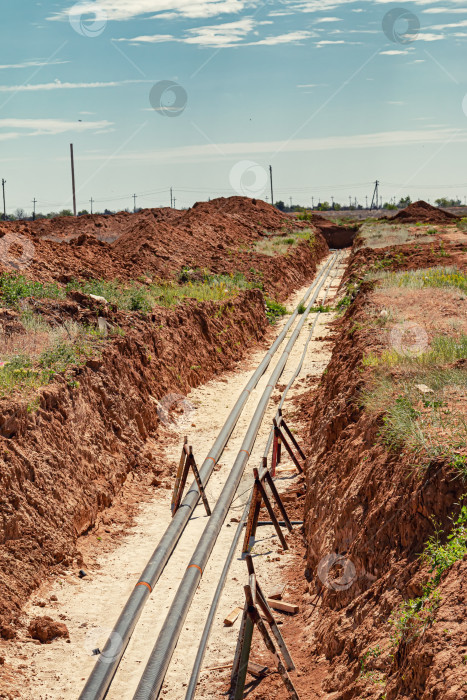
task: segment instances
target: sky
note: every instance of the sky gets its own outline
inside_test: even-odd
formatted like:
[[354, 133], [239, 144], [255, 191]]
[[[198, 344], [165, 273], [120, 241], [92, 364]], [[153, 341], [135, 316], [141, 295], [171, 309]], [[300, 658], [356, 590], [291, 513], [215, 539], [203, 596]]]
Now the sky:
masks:
[[440, 196], [467, 198], [466, 148], [467, 144], [467, 82], [465, 74], [467, 39], [467, 0], [394, 3], [380, 1], [318, 0], [122, 0], [37, 2], [2, 0], [3, 17], [0, 53], [0, 177], [6, 180], [7, 213], [20, 208], [45, 212], [71, 207], [70, 143], [74, 144], [78, 210], [89, 209], [92, 197], [94, 211], [169, 205], [171, 186], [177, 209], [213, 197], [240, 194], [270, 200], [269, 166], [273, 173], [274, 200], [311, 205], [324, 200], [365, 204], [378, 180], [384, 202], [407, 195], [432, 201]]

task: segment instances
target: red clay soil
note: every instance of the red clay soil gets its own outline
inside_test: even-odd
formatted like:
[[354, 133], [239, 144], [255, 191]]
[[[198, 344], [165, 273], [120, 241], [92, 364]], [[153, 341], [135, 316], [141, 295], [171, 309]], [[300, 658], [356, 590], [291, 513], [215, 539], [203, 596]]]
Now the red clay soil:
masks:
[[453, 266], [463, 269], [467, 264], [467, 248], [463, 241], [456, 242], [444, 240], [440, 234], [437, 241], [432, 244], [404, 244], [397, 246], [389, 246], [377, 249], [365, 248], [353, 249], [342, 283], [362, 277], [364, 272], [413, 270], [430, 267]]
[[[155, 489], [165, 482], [168, 467], [158, 457], [159, 402], [165, 397], [178, 399], [193, 387], [234, 366], [254, 344], [263, 338], [268, 326], [262, 293], [257, 289], [245, 291], [232, 300], [220, 303], [187, 300], [173, 309], [157, 308], [152, 314], [126, 313], [76, 292], [63, 301], [30, 300], [36, 313], [53, 326], [58, 317], [94, 328], [100, 315], [124, 333], [106, 341], [100, 356], [88, 360], [85, 366], [70, 368], [31, 396], [16, 395], [0, 399], [0, 636], [8, 638], [14, 635], [22, 604], [46, 575], [80, 563], [77, 539], [93, 527], [103, 511], [118, 497], [129, 474], [148, 474]], [[206, 265], [204, 250], [208, 246], [209, 216], [218, 228], [218, 245], [258, 239], [263, 228], [289, 223], [273, 208], [260, 202], [235, 198], [198, 206], [177, 216], [185, 216], [185, 234], [170, 242], [170, 263], [176, 270], [178, 253], [190, 227], [193, 241], [188, 248]], [[67, 244], [33, 238], [37, 256], [25, 273], [41, 280], [58, 279], [74, 266], [81, 274], [85, 266], [93, 276], [117, 274], [132, 251], [139, 251], [142, 235], [134, 231], [119, 240], [123, 250], [117, 255], [111, 246], [86, 235]], [[319, 261], [329, 249], [318, 233], [314, 245], [304, 241], [287, 258], [265, 257], [265, 270], [276, 279], [276, 290], [285, 293], [311, 279]], [[2, 331], [16, 337], [25, 333], [19, 315], [2, 310]], [[148, 210], [133, 218], [133, 223], [155, 215]], [[161, 253], [156, 243], [157, 228], [152, 226], [152, 245]], [[162, 219], [174, 218], [173, 210], [160, 212]], [[251, 221], [242, 221], [242, 209], [245, 205]], [[132, 262], [125, 274], [135, 274], [136, 262]], [[102, 265], [97, 272], [93, 265]]]
[[318, 214], [312, 214], [311, 219], [312, 224], [323, 236], [330, 248], [340, 249], [352, 246], [354, 240], [358, 232], [358, 225], [348, 226], [336, 225], [330, 220]]
[[[420, 565], [419, 554], [434, 531], [433, 518], [442, 530], [449, 531], [465, 487], [444, 458], [434, 459], [422, 474], [413, 468], [413, 457], [388, 451], [378, 438], [381, 415], [376, 419], [361, 409], [360, 392], [366, 381], [362, 368], [362, 356], [382, 349], [373, 332], [364, 329], [367, 320], [368, 288], [363, 288], [343, 320], [336, 323], [333, 356], [319, 387], [304, 400], [303, 405], [310, 425], [305, 514], [306, 563], [296, 565], [288, 574], [301, 596], [302, 612], [282, 629], [297, 660], [298, 673], [292, 675], [301, 700], [349, 700], [355, 698], [429, 700], [459, 700], [467, 696], [467, 610], [466, 595], [467, 557], [453, 565], [443, 576], [439, 585], [440, 603], [433, 622], [420, 636], [410, 636], [396, 648], [391, 645], [390, 614], [405, 600], [419, 596], [430, 573]], [[280, 700], [289, 697], [275, 674], [248, 696], [256, 699], [274, 696]], [[325, 577], [318, 577], [318, 570], [330, 555], [341, 555], [343, 564], [335, 569], [336, 585], [324, 585]]]
[[458, 218], [453, 214], [445, 210], [434, 207], [422, 200], [416, 202], [401, 210], [394, 217], [384, 217], [385, 220], [401, 223], [417, 222], [438, 224], [447, 223], [451, 223]]
[[[135, 214], [122, 213], [108, 216], [90, 215], [77, 218], [63, 217], [45, 221], [0, 223], [0, 237], [7, 233], [11, 242], [11, 254], [19, 246], [16, 256], [21, 258], [21, 236], [33, 244], [33, 260], [23, 273], [42, 282], [54, 280], [64, 283], [76, 278], [121, 279], [174, 279], [186, 268], [206, 270], [215, 274], [242, 272], [251, 280], [262, 279], [267, 292], [282, 300], [288, 295], [291, 288], [299, 286], [309, 279], [309, 270], [313, 262], [313, 254], [308, 243], [304, 241], [293, 248], [288, 256], [268, 256], [252, 250], [254, 243], [273, 231], [285, 235], [292, 230], [311, 227], [308, 223], [298, 222], [263, 201], [238, 197], [194, 204], [193, 208], [186, 211], [167, 209], [147, 209]], [[323, 255], [326, 249], [326, 243], [317, 230], [315, 246]], [[0, 261], [0, 271], [12, 271]]]
[[[52, 383], [40, 391], [38, 410], [28, 411], [28, 400], [0, 399], [0, 636], [9, 637], [23, 602], [48, 573], [72, 565], [76, 554], [77, 538], [93, 526], [100, 511], [110, 505], [131, 471], [150, 471], [153, 475], [153, 485], [157, 488], [166, 474], [166, 465], [161, 461], [156, 448], [148, 448], [148, 440], [156, 436], [159, 424], [158, 403], [164, 396], [186, 394], [190, 388], [208, 380], [215, 374], [234, 366], [246, 349], [263, 337], [267, 325], [262, 294], [257, 290], [248, 290], [233, 300], [222, 303], [186, 303], [173, 310], [159, 309], [148, 319], [138, 314], [129, 315], [109, 310], [107, 320], [125, 330], [125, 336], [108, 342], [100, 359], [90, 359], [86, 366], [77, 368], [65, 377], [58, 375]], [[57, 314], [94, 326], [96, 322], [98, 304], [87, 298], [88, 309], [74, 301], [42, 303], [44, 319]]]
[[[451, 528], [450, 518], [465, 487], [443, 459], [433, 460], [422, 475], [413, 468], [413, 458], [388, 451], [378, 438], [379, 421], [360, 409], [359, 394], [365, 378], [361, 370], [362, 356], [382, 348], [375, 344], [374, 333], [354, 328], [366, 319], [366, 296], [363, 290], [339, 328], [335, 351], [319, 391], [310, 403], [310, 445], [312, 453], [307, 470], [306, 530], [308, 574], [311, 578], [311, 591], [320, 594], [320, 608], [315, 614], [310, 607], [307, 637], [313, 628], [315, 644], [312, 660], [324, 655], [329, 663], [329, 672], [321, 689], [337, 700], [358, 697], [380, 697], [383, 688], [361, 673], [361, 661], [367, 651], [379, 647], [381, 654], [369, 660], [365, 670], [383, 671], [389, 680], [385, 688], [386, 698], [462, 698], [461, 683], [467, 681], [467, 668], [463, 662], [467, 621], [461, 574], [467, 562], [460, 562], [445, 575], [439, 589], [441, 601], [434, 624], [424, 636], [410, 640], [392, 657], [388, 619], [392, 610], [403, 600], [421, 595], [427, 572], [421, 572], [418, 557], [433, 530], [432, 516], [445, 531]], [[339, 553], [355, 567], [355, 581], [345, 590], [325, 588], [316, 574], [319, 563], [330, 553]]]

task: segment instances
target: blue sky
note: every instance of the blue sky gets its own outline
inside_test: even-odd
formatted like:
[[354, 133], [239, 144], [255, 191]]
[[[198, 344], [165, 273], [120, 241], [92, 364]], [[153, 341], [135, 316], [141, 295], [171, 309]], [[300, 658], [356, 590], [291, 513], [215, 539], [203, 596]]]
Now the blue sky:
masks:
[[[179, 207], [191, 205], [196, 200], [241, 193], [268, 198], [267, 171], [273, 166], [275, 199], [311, 204], [311, 198], [349, 202], [349, 195], [364, 204], [378, 178], [384, 200], [409, 194], [413, 197], [467, 196], [465, 147], [467, 143], [467, 88], [464, 68], [467, 42], [467, 0], [395, 3], [339, 0], [128, 0], [21, 2], [4, 2], [0, 67], [0, 176], [7, 180], [7, 210], [23, 207], [28, 211], [35, 196], [39, 212], [70, 207], [69, 143], [74, 142], [79, 209], [88, 208], [92, 196], [97, 210], [131, 207], [136, 192], [138, 206], [168, 205], [171, 185]], [[177, 87], [155, 98], [162, 81], [169, 81]], [[398, 20], [390, 12], [402, 6]]]

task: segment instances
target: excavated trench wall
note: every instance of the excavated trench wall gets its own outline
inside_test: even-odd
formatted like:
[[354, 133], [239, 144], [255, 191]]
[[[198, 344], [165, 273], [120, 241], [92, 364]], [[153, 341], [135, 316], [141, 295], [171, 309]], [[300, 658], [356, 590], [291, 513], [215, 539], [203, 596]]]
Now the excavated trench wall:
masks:
[[[392, 629], [389, 617], [402, 601], [420, 596], [426, 576], [421, 574], [419, 556], [427, 540], [433, 533], [433, 517], [442, 529], [449, 531], [453, 511], [466, 487], [442, 458], [433, 460], [427, 470], [421, 473], [414, 468], [412, 458], [389, 451], [378, 438], [380, 417], [370, 416], [361, 408], [360, 393], [365, 380], [361, 359], [372, 350], [381, 350], [364, 330], [367, 291], [364, 285], [346, 315], [335, 325], [335, 347], [330, 364], [318, 387], [305, 402], [308, 407], [310, 456], [306, 467], [307, 489], [305, 512], [305, 529], [307, 545], [307, 575], [310, 582], [306, 637], [314, 640], [311, 663], [323, 654], [329, 665], [322, 688], [336, 700], [364, 697], [381, 698], [382, 687], [362, 672], [362, 662], [368, 649], [376, 650], [369, 667], [387, 676], [386, 700], [398, 698], [432, 698], [454, 699], [465, 697], [457, 684], [450, 688], [449, 677], [465, 667], [462, 654], [465, 650], [465, 577], [467, 561], [459, 561], [445, 576], [440, 586], [441, 602], [434, 627], [419, 638], [415, 636], [393, 654], [390, 639]], [[335, 583], [325, 576], [337, 555], [341, 561], [334, 570]], [[446, 628], [455, 652], [446, 652]], [[320, 602], [316, 612], [316, 594]]]
[[[153, 485], [157, 486], [166, 475], [166, 466], [159, 461], [157, 448], [147, 448], [147, 439], [156, 435], [160, 420], [159, 401], [167, 409], [192, 387], [233, 366], [253, 343], [263, 338], [267, 325], [262, 294], [257, 290], [248, 290], [229, 302], [188, 303], [169, 311], [161, 309], [148, 320], [137, 314], [133, 315], [125, 336], [109, 342], [99, 360], [90, 360], [85, 367], [76, 369], [73, 383], [60, 376], [40, 392], [40, 403], [35, 412], [4, 398], [0, 403], [1, 419], [0, 488], [0, 632], [5, 638], [14, 633], [9, 623], [17, 617], [22, 602], [47, 573], [57, 566], [69, 566], [73, 560], [77, 538], [93, 526], [99, 511], [110, 505], [129, 473], [134, 470], [150, 470], [154, 475]], [[117, 312], [107, 315], [112, 323], [124, 325], [124, 315]], [[67, 302], [68, 313], [84, 316], [77, 303]]]

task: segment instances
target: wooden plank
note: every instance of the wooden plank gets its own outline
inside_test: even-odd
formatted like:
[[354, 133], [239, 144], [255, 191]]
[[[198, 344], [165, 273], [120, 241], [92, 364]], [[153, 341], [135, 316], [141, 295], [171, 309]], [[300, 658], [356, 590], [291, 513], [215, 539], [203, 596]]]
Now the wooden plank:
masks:
[[183, 497], [183, 493], [185, 488], [189, 470], [189, 461], [185, 454], [185, 451], [183, 451], [183, 457], [184, 461], [183, 470], [180, 481], [176, 498], [174, 500], [172, 515], [175, 515], [179, 507]]
[[243, 608], [241, 607], [236, 607], [228, 614], [224, 620], [224, 625], [228, 627], [232, 627], [235, 622], [240, 614], [243, 610]]
[[287, 612], [293, 614], [297, 614], [299, 611], [299, 606], [294, 604], [285, 602], [286, 601], [281, 601], [274, 599], [268, 598], [267, 601], [268, 605], [272, 608], [280, 611]]
[[282, 424], [287, 434], [292, 442], [292, 443], [298, 452], [302, 460], [305, 461], [306, 458], [305, 455], [301, 449], [299, 445], [285, 421], [283, 421]]
[[284, 465], [284, 466], [277, 467], [276, 472], [279, 475], [285, 473], [296, 473], [296, 467], [294, 466], [288, 466]]
[[190, 445], [190, 454], [188, 460], [193, 471], [198, 488], [201, 497], [207, 514], [209, 516], [211, 515], [211, 511], [208, 502], [205, 492], [203, 484], [199, 474], [195, 459], [192, 451], [192, 447]]
[[[262, 483], [258, 479], [258, 488], [260, 493], [269, 513], [270, 517], [280, 541], [282, 546], [284, 550], [288, 550], [288, 546], [279, 524], [264, 487]], [[253, 470], [256, 471], [255, 476], [257, 479], [257, 470]]]
[[254, 524], [256, 513], [258, 511], [258, 515], [261, 507], [261, 497], [258, 491], [257, 485], [255, 481], [255, 483], [252, 496], [246, 528], [245, 535], [242, 552], [247, 553], [249, 549], [250, 538], [254, 535]]
[[[259, 583], [256, 580], [256, 593], [259, 606], [275, 637], [285, 659], [287, 670], [294, 670], [295, 666], [291, 656], [270, 609], [266, 601], [266, 599]], [[247, 555], [246, 559], [248, 570], [250, 577], [254, 572], [254, 564], [251, 555]]]
[[279, 429], [281, 441], [282, 443], [285, 447], [290, 457], [294, 463], [297, 468], [297, 469], [301, 474], [303, 471], [303, 469], [298, 460], [287, 440], [285, 436], [281, 431], [281, 429]]
[[185, 436], [184, 443], [177, 473], [172, 497], [171, 508], [172, 512], [174, 512], [175, 505], [177, 500], [183, 471], [185, 463], [186, 456], [185, 451], [185, 446], [188, 442], [188, 438], [189, 437]]
[[287, 514], [282, 502], [280, 495], [277, 490], [271, 475], [267, 471], [265, 478], [266, 481], [274, 498], [288, 530], [290, 533], [293, 529]]
[[268, 598], [274, 600], [281, 600], [285, 590], [287, 584], [284, 584], [279, 587], [269, 594]]
[[272, 476], [275, 476], [276, 470], [278, 463], [278, 430], [274, 419], [274, 433], [273, 446], [271, 466], [271, 472]]
[[[250, 674], [256, 677], [263, 677], [267, 674], [269, 670], [268, 666], [251, 661], [248, 664], [247, 669]], [[210, 671], [224, 670], [232, 668], [233, 665], [232, 662], [226, 662], [224, 664], [212, 667], [208, 667], [204, 669], [205, 672]]]
[[249, 602], [251, 599], [251, 593], [249, 586], [245, 586], [246, 603], [245, 610], [246, 614], [245, 619], [245, 623], [242, 637], [239, 637], [232, 673], [232, 685], [235, 689], [234, 694], [234, 700], [242, 700], [244, 696], [244, 692], [250, 654], [254, 627], [254, 622], [247, 611]]
[[245, 634], [246, 627], [248, 619], [247, 612], [247, 603], [245, 602], [239, 631], [232, 669], [231, 676], [231, 683], [233, 688], [236, 681], [239, 670], [240, 664], [240, 659], [242, 652], [244, 642]]
[[250, 661], [248, 664], [248, 672], [252, 675], [256, 677], [263, 677], [267, 674], [268, 670], [268, 666], [263, 665], [265, 664], [260, 664]]
[[291, 680], [279, 656], [263, 622], [255, 606], [249, 606], [248, 611], [248, 615], [256, 625], [264, 641], [267, 648], [275, 658], [278, 671], [282, 679], [291, 699], [292, 700], [300, 700]]

